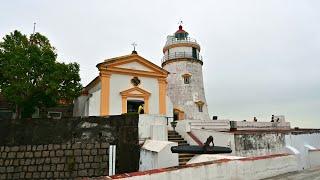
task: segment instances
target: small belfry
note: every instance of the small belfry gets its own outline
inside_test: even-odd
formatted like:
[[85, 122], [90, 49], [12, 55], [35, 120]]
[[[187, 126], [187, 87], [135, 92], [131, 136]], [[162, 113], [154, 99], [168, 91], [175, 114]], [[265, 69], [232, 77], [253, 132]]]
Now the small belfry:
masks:
[[168, 83], [167, 92], [172, 102], [174, 109], [174, 118], [180, 120], [180, 119], [197, 120], [210, 120], [208, 112], [204, 89], [202, 70], [203, 60], [200, 54], [200, 46], [195, 39], [190, 38], [188, 33], [183, 29], [182, 22], [179, 26], [177, 31], [172, 35], [167, 36], [167, 40], [163, 50], [164, 55], [162, 59], [162, 68], [169, 72], [167, 80]]

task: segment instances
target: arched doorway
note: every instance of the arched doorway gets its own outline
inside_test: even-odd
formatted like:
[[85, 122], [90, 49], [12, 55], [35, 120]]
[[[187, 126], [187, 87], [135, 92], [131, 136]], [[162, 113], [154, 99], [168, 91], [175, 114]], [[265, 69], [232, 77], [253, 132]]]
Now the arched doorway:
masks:
[[173, 110], [174, 116], [174, 120], [181, 120], [185, 119], [185, 116], [184, 111], [181, 110], [177, 108], [174, 108]]
[[131, 99], [127, 99], [127, 113], [138, 112], [139, 106], [145, 103], [143, 102], [145, 101], [141, 100]]
[[122, 113], [137, 112], [138, 112], [138, 109], [141, 104], [144, 104], [144, 113], [147, 114], [149, 113], [149, 97], [152, 94], [138, 87], [135, 87], [121, 92], [120, 91], [120, 95], [122, 96]]

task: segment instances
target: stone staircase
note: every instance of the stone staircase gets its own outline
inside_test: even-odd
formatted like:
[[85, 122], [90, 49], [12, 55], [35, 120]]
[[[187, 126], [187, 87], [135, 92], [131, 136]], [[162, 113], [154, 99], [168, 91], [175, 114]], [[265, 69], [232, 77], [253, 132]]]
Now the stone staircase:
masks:
[[[189, 146], [189, 144], [181, 137], [182, 136], [177, 133], [178, 132], [172, 131], [168, 131], [168, 141], [174, 142], [178, 143], [178, 146]], [[193, 154], [179, 153], [179, 165], [184, 165], [194, 156]]]

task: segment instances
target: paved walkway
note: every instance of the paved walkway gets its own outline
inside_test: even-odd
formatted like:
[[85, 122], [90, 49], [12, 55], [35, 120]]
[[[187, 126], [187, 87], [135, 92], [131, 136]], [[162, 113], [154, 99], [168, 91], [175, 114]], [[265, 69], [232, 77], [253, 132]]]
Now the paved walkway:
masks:
[[300, 180], [320, 180], [320, 167], [317, 167], [319, 168], [305, 170], [301, 171], [288, 173], [281, 175], [270, 178], [264, 179], [267, 180]]

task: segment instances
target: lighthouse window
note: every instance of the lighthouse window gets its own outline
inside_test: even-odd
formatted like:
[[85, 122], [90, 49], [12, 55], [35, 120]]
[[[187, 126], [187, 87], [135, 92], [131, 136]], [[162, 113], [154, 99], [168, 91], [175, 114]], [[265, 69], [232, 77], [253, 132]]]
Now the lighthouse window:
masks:
[[186, 74], [182, 75], [182, 76], [184, 80], [184, 84], [190, 84], [191, 74]]
[[200, 101], [196, 101], [198, 102], [195, 102], [198, 107], [199, 112], [203, 112], [203, 108], [204, 102]]
[[184, 84], [190, 84], [190, 76], [186, 77], [184, 77]]
[[199, 103], [198, 108], [199, 112], [203, 112], [203, 104], [200, 105]]

